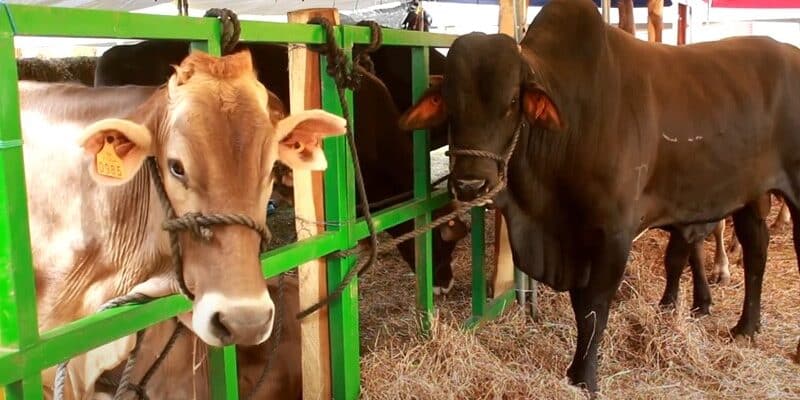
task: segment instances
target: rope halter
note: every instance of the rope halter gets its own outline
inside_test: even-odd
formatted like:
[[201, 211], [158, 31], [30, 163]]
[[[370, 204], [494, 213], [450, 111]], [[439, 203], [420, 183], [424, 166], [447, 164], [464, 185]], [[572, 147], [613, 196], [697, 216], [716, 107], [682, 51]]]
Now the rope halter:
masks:
[[213, 237], [213, 232], [210, 227], [216, 225], [242, 225], [255, 231], [261, 237], [260, 252], [266, 251], [271, 238], [268, 228], [264, 225], [257, 222], [249, 216], [237, 213], [224, 213], [204, 214], [197, 212], [188, 212], [178, 218], [166, 193], [157, 162], [154, 157], [149, 157], [148, 161], [153, 182], [166, 215], [166, 219], [162, 224], [162, 228], [169, 232], [172, 260], [180, 288], [184, 295], [194, 301], [194, 296], [188, 288], [184, 279], [182, 253], [178, 237], [178, 233], [185, 230], [191, 232], [195, 238], [207, 242]]
[[525, 117], [521, 117], [516, 127], [513, 135], [508, 145], [505, 150], [504, 154], [500, 155], [490, 151], [477, 149], [468, 149], [452, 148], [445, 152], [448, 157], [461, 156], [466, 156], [491, 159], [497, 162], [499, 167], [499, 180], [498, 184], [492, 192], [499, 192], [498, 187], [504, 188], [507, 184], [508, 165], [518, 142], [522, 130], [525, 125]]

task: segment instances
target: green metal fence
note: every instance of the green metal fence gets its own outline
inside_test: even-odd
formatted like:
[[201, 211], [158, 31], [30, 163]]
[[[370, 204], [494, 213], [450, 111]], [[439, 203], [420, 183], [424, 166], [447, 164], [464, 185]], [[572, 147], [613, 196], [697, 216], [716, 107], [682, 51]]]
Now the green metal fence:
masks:
[[[0, 1], [0, 383], [7, 399], [42, 399], [41, 371], [90, 350], [190, 310], [191, 304], [184, 296], [176, 295], [139, 305], [124, 306], [93, 315], [40, 334], [38, 330], [22, 150], [14, 36], [37, 36], [188, 40], [211, 54], [219, 55], [221, 27], [217, 19], [150, 15], [107, 11], [15, 5], [6, 5]], [[356, 200], [353, 169], [345, 137], [326, 138], [324, 145], [329, 164], [324, 180], [326, 221], [332, 222], [322, 234], [267, 252], [261, 256], [264, 275], [269, 278], [292, 269], [301, 264], [355, 246], [357, 241], [369, 236], [364, 219], [356, 220]], [[339, 299], [329, 306], [332, 393], [335, 399], [354, 399], [358, 397], [360, 384], [359, 353], [359, 328], [357, 282], [353, 281]], [[446, 191], [431, 191], [430, 179], [429, 139], [427, 131], [416, 131], [414, 135], [414, 199], [374, 214], [375, 229], [382, 231], [412, 218], [418, 226], [431, 221], [431, 212], [450, 200]], [[449, 47], [455, 36], [387, 29], [383, 33], [383, 45], [412, 46], [413, 96], [418, 98], [428, 85], [428, 47]], [[487, 305], [484, 271], [483, 209], [474, 209], [473, 214], [473, 317], [466, 323], [470, 328], [482, 320], [496, 316], [513, 298], [513, 290]], [[316, 44], [324, 43], [324, 29], [315, 25], [241, 21], [241, 41]], [[432, 233], [417, 237], [417, 299], [425, 332], [429, 328], [433, 310], [432, 281]], [[211, 395], [213, 399], [237, 399], [235, 348], [210, 348]], [[368, 44], [370, 37], [369, 27], [337, 26], [335, 32], [337, 41], [350, 57], [354, 44]], [[321, 58], [322, 104], [327, 111], [342, 115], [334, 82], [325, 72], [325, 61]], [[328, 288], [335, 288], [355, 263], [355, 256], [328, 259]], [[352, 105], [352, 92], [346, 95]]]

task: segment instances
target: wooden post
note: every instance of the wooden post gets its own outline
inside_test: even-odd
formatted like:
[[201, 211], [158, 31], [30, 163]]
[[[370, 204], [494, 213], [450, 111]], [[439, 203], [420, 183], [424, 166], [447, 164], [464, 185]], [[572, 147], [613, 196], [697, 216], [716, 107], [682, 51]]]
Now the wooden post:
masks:
[[635, 36], [635, 24], [633, 10], [633, 0], [618, 0], [618, 7], [619, 22], [618, 26], [625, 31]]
[[602, 17], [604, 21], [606, 24], [610, 24], [610, 10], [611, 0], [601, 0], [601, 11]]
[[[514, 267], [507, 230], [502, 214], [496, 209], [495, 214], [495, 251], [496, 266], [492, 281], [492, 294], [495, 299], [514, 287]], [[519, 36], [521, 30], [516, 28], [526, 22], [527, 0], [499, 0], [499, 32], [510, 36], [519, 42]], [[524, 306], [525, 296], [520, 298]], [[515, 14], [515, 6], [517, 11]]]
[[499, 12], [498, 29], [500, 33], [505, 33], [513, 38], [515, 30], [514, 7], [515, 0], [499, 0]]
[[683, 3], [678, 3], [678, 24], [677, 41], [677, 45], [686, 45], [687, 22], [687, 11], [688, 5]]
[[663, 20], [663, 0], [648, 0], [648, 41], [653, 42], [662, 42]]
[[[301, 320], [301, 344], [303, 380], [303, 399], [331, 399], [330, 343], [329, 339], [328, 308], [323, 308]], [[320, 65], [318, 55], [301, 46], [293, 47], [289, 50], [290, 109], [292, 113], [308, 109], [321, 108]], [[297, 236], [298, 241], [317, 234], [324, 230], [321, 225], [302, 221], [324, 221], [323, 182], [323, 172], [293, 171], [294, 204], [295, 208]], [[321, 258], [304, 264], [298, 267], [300, 309], [305, 309], [327, 296], [327, 271], [325, 259]], [[316, 15], [325, 17], [335, 24], [339, 25], [339, 15], [336, 9], [321, 8], [287, 12], [287, 20], [291, 23], [304, 23]]]

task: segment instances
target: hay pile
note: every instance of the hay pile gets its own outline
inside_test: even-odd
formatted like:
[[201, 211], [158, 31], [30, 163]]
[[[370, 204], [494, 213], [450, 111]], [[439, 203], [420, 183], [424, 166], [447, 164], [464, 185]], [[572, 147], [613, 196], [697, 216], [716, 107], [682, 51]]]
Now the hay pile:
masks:
[[38, 58], [25, 58], [17, 60], [18, 71], [20, 80], [29, 80], [47, 82], [77, 82], [89, 86], [93, 86], [97, 57], [83, 57], [50, 58], [52, 59]]
[[[800, 398], [800, 367], [791, 361], [800, 335], [800, 281], [789, 228], [772, 234], [762, 302], [762, 328], [754, 343], [731, 343], [727, 332], [738, 320], [744, 295], [742, 267], [732, 264], [732, 283], [727, 287], [712, 287], [712, 315], [699, 319], [690, 318], [691, 282], [688, 270], [683, 276], [678, 310], [662, 312], [657, 305], [665, 285], [662, 257], [668, 235], [659, 231], [650, 231], [634, 245], [626, 277], [617, 295], [600, 352], [600, 398], [615, 399], [725, 399]], [[446, 297], [435, 299], [440, 311], [431, 340], [418, 339], [414, 314], [414, 279], [395, 252], [382, 257], [381, 264], [361, 278], [362, 390], [364, 399], [562, 399], [585, 398], [585, 394], [566, 384], [565, 371], [571, 359], [575, 340], [574, 320], [567, 293], [555, 293], [540, 285], [540, 319], [534, 323], [515, 306], [499, 320], [485, 325], [472, 334], [462, 331], [458, 325], [469, 315], [469, 242], [464, 242], [457, 251], [456, 287]], [[711, 266], [713, 243], [706, 242], [707, 269]], [[492, 243], [493, 234], [487, 232], [487, 243]], [[773, 206], [772, 222], [779, 207]]]

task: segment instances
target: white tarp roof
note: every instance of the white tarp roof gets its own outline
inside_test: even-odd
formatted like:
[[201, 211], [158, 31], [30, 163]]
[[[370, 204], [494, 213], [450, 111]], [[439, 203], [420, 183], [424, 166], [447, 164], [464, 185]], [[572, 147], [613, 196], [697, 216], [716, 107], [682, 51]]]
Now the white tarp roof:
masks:
[[[261, 15], [284, 15], [289, 11], [310, 8], [337, 8], [344, 13], [352, 10], [366, 8], [386, 4], [397, 4], [398, 0], [223, 0], [189, 0], [189, 9], [200, 10], [200, 15], [209, 8], [228, 8], [240, 15], [246, 14]], [[141, 10], [155, 6], [172, 8], [172, 14], [178, 14], [175, 0], [8, 0], [9, 3], [64, 7], [91, 8], [124, 11]]]

